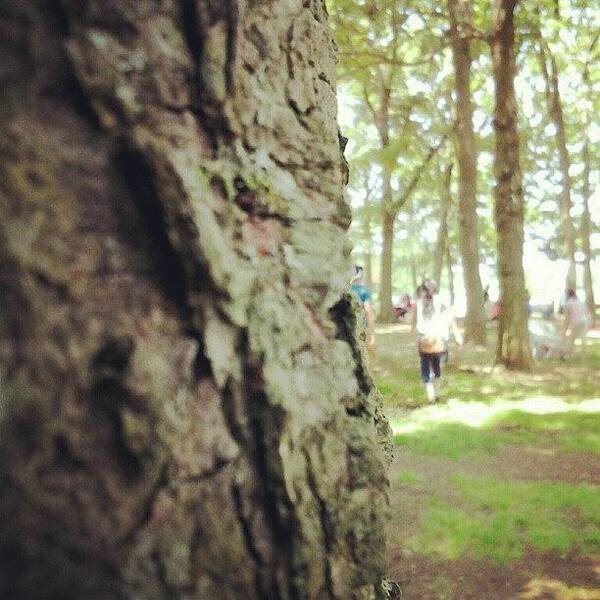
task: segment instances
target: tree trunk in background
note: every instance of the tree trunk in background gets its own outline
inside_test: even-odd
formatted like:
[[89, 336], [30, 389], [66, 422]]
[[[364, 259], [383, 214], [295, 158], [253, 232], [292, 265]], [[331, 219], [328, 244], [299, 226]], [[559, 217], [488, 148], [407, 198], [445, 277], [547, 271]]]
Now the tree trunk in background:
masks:
[[589, 138], [587, 136], [584, 142], [583, 153], [584, 168], [583, 179], [583, 188], [582, 192], [584, 209], [581, 218], [581, 225], [582, 247], [584, 256], [583, 267], [583, 280], [586, 298], [586, 305], [591, 316], [593, 327], [595, 324], [595, 302], [591, 267], [592, 253], [590, 240], [591, 230], [591, 216], [589, 207], [590, 187], [590, 173]]
[[[392, 302], [392, 294], [394, 235], [394, 225], [399, 211], [410, 199], [432, 159], [442, 146], [445, 140], [445, 135], [438, 145], [430, 148], [422, 163], [416, 168], [406, 187], [398, 198], [392, 199], [391, 174], [390, 167], [383, 163], [382, 226], [382, 236], [383, 240], [382, 247], [380, 293], [380, 322], [396, 322], [396, 317]], [[385, 135], [380, 134], [382, 138], [382, 147], [386, 147], [389, 143], [389, 129], [385, 128]], [[410, 213], [409, 228], [412, 232], [412, 213]]]
[[[592, 319], [592, 325], [595, 326], [596, 318], [595, 312], [596, 306], [594, 295], [591, 267], [592, 253], [590, 240], [591, 230], [591, 216], [589, 206], [589, 199], [591, 195], [590, 182], [591, 164], [589, 146], [589, 135], [591, 116], [592, 97], [589, 79], [589, 66], [586, 62], [583, 78], [586, 89], [586, 95], [590, 105], [586, 107], [584, 118], [584, 127], [585, 135], [582, 156], [584, 166], [582, 196], [583, 194], [583, 205], [584, 209], [581, 218], [581, 225], [582, 247], [584, 255], [583, 270], [584, 287], [586, 296], [586, 304]], [[596, 36], [592, 49], [599, 38]]]
[[479, 239], [477, 221], [477, 154], [473, 124], [473, 108], [470, 89], [471, 73], [470, 39], [464, 36], [470, 33], [462, 30], [472, 22], [470, 2], [463, 0], [449, 0], [448, 5], [451, 24], [450, 35], [454, 68], [457, 100], [456, 105], [455, 142], [457, 147], [459, 174], [459, 237], [459, 246], [463, 267], [463, 274], [467, 305], [465, 320], [465, 339], [485, 344], [486, 336], [486, 323], [483, 305], [483, 292], [479, 270]]
[[388, 323], [396, 320], [392, 302], [392, 284], [393, 262], [394, 229], [395, 219], [396, 215], [384, 209], [383, 213], [382, 230], [382, 248], [379, 297], [380, 304], [379, 321]]
[[531, 363], [526, 308], [526, 294], [523, 265], [524, 217], [524, 205], [519, 154], [519, 142], [517, 126], [517, 109], [514, 85], [516, 69], [514, 47], [514, 10], [518, 0], [496, 0], [497, 18], [495, 33], [491, 41], [491, 48], [495, 86], [495, 101], [494, 124], [496, 133], [494, 170], [496, 181], [494, 190], [496, 227], [498, 239], [498, 274], [500, 287], [501, 313], [499, 321], [496, 360], [511, 369], [529, 369]]
[[[568, 150], [564, 120], [560, 95], [558, 75], [556, 61], [546, 46], [540, 33], [540, 62], [546, 86], [546, 93], [550, 117], [557, 131], [556, 138], [559, 157], [559, 164], [561, 175], [561, 191], [559, 199], [560, 231], [563, 241], [563, 254], [569, 265], [566, 280], [566, 288], [576, 289], [575, 233], [575, 229], [570, 212], [572, 207], [571, 194], [571, 178], [569, 172], [571, 162]], [[547, 61], [550, 60], [550, 70], [548, 70]]]
[[364, 255], [365, 284], [371, 291], [373, 288], [373, 278], [372, 255], [372, 235], [371, 224], [370, 201], [370, 190], [367, 184], [364, 207], [365, 209], [363, 219], [363, 234], [365, 241], [365, 245], [366, 249]]
[[451, 183], [453, 163], [449, 163], [443, 173], [442, 180], [439, 226], [434, 257], [434, 262], [433, 277], [440, 287], [441, 281], [443, 265], [446, 254], [446, 250], [448, 234], [448, 216], [451, 204]]
[[[395, 315], [392, 304], [392, 276], [394, 233], [394, 224], [397, 211], [393, 210], [392, 205], [393, 199], [391, 181], [393, 169], [383, 160], [381, 165], [383, 178], [382, 187], [381, 208], [382, 230], [382, 250], [380, 266], [379, 297], [379, 311], [378, 320], [385, 322], [395, 322]], [[390, 105], [391, 87], [382, 80], [380, 84], [380, 109], [375, 109], [369, 100], [369, 92], [365, 87], [364, 95], [367, 105], [373, 116], [380, 141], [381, 149], [385, 150], [390, 144]]]
[[351, 212], [342, 199], [343, 174], [335, 112], [334, 51], [322, 2], [300, 3], [292, 12], [285, 2], [220, 4], [204, 1], [66, 2], [3, 3], [1, 32], [11, 37], [3, 49], [3, 93], [0, 108], [0, 341], [0, 594], [1, 598], [190, 600], [341, 599], [381, 598], [380, 581], [385, 567], [384, 526], [387, 486], [381, 441], [389, 431], [380, 416], [378, 394], [366, 370], [345, 275], [349, 269], [346, 234]]
[[446, 250], [446, 264], [447, 268], [448, 282], [450, 298], [450, 302], [453, 307], [455, 300], [455, 296], [454, 277], [452, 267], [453, 269], [453, 261], [451, 251], [449, 245], [447, 245]]

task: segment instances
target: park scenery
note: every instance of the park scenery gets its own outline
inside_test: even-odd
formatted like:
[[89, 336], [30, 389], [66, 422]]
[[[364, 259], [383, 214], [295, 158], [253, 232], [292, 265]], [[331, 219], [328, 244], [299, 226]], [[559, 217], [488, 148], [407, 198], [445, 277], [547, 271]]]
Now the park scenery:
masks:
[[[348, 195], [355, 211], [351, 231], [356, 270], [352, 288], [363, 309], [371, 370], [393, 433], [394, 455], [390, 472], [391, 521], [388, 527], [388, 572], [407, 598], [455, 599], [512, 598], [600, 599], [600, 378], [600, 330], [594, 328], [597, 318], [600, 201], [597, 170], [591, 165], [600, 141], [598, 125], [598, 8], [584, 2], [496, 2], [440, 2], [388, 2], [376, 10], [373, 3], [342, 0], [331, 5], [339, 54], [338, 99], [350, 170]], [[436, 335], [444, 340], [439, 349], [423, 345]], [[433, 315], [424, 315], [428, 302]]]
[[589, 0], [0, 0], [0, 600], [600, 600], [600, 28], [600, 5]]

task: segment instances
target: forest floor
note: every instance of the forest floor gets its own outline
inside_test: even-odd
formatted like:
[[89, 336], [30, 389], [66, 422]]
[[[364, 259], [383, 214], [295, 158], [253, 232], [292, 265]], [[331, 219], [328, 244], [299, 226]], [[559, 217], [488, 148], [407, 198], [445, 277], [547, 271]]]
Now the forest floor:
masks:
[[391, 519], [388, 531], [389, 575], [400, 584], [405, 600], [552, 600], [600, 600], [600, 331], [589, 340], [585, 358], [580, 352], [569, 361], [545, 360], [536, 363], [533, 373], [521, 374], [492, 368], [495, 331], [489, 331], [488, 348], [451, 349], [440, 402], [427, 406], [420, 381], [414, 338], [406, 325], [378, 327], [376, 353], [372, 358], [372, 372], [384, 396], [385, 410], [395, 435], [395, 455], [390, 474]]

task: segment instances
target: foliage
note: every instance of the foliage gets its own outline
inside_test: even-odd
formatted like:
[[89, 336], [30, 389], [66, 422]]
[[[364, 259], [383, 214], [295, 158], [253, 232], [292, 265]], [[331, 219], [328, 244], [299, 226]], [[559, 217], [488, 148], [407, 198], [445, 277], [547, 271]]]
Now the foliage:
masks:
[[[383, 167], [391, 169], [394, 194], [400, 195], [429, 148], [452, 129], [454, 117], [452, 65], [447, 33], [449, 26], [446, 2], [390, 0], [382, 4], [369, 0], [329, 0], [330, 13], [340, 53], [338, 73], [342, 131], [350, 140], [347, 153], [351, 171], [349, 195], [355, 207], [364, 206], [364, 178], [372, 182], [368, 209], [357, 210], [352, 232], [357, 254], [378, 256], [381, 250], [380, 209]], [[594, 44], [599, 26], [599, 14], [592, 2], [581, 0], [544, 0], [533, 3], [521, 3], [517, 12], [518, 68], [517, 85], [526, 211], [525, 239], [546, 253], [551, 260], [561, 257], [562, 248], [558, 227], [558, 198], [561, 180], [554, 129], [549, 116], [539, 58], [539, 35], [543, 37], [557, 64], [571, 167], [573, 208], [572, 213], [577, 233], [583, 208], [584, 138], [590, 138], [590, 163], [597, 166], [600, 160], [600, 131], [597, 124], [582, 126], [583, 114], [599, 115], [600, 44]], [[473, 4], [472, 83], [477, 148], [479, 156], [477, 181], [481, 260], [491, 267], [495, 265], [496, 241], [492, 207], [494, 131], [492, 126], [493, 96], [489, 50], [485, 37], [492, 31], [494, 13], [491, 0], [476, 0]], [[411, 269], [421, 277], [431, 273], [439, 207], [441, 171], [447, 162], [455, 159], [455, 148], [449, 143], [434, 159], [396, 221], [393, 282], [397, 293], [413, 290], [414, 279]], [[389, 142], [382, 144], [378, 113], [385, 103], [385, 88], [389, 88]], [[453, 211], [450, 226], [450, 246], [456, 261], [456, 215]], [[591, 236], [600, 231], [600, 215], [595, 213]], [[367, 232], [362, 224], [366, 210], [370, 212], [371, 226]], [[598, 169], [592, 167], [592, 189], [600, 180]], [[457, 198], [456, 168], [451, 190]], [[583, 73], [588, 68], [589, 84], [584, 86]], [[593, 251], [598, 256], [600, 245], [596, 241]]]

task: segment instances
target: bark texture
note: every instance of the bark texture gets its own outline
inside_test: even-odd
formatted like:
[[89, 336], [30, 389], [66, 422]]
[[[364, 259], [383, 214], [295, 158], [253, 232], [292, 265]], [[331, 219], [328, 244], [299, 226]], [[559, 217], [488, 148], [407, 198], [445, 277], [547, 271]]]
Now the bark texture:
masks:
[[0, 6], [3, 47], [0, 153], [0, 592], [1, 598], [72, 599], [363, 599], [383, 597], [384, 544], [383, 529], [387, 486], [382, 445], [390, 432], [379, 411], [379, 398], [366, 369], [351, 299], [344, 294], [350, 270], [346, 232], [351, 213], [341, 197], [345, 174], [338, 139], [334, 77], [334, 52], [323, 3], [316, 1], [109, 0], [3, 1]]
[[463, 268], [463, 274], [467, 308], [465, 316], [465, 339], [481, 343], [486, 341], [486, 322], [483, 307], [483, 290], [479, 270], [479, 239], [477, 221], [477, 154], [473, 124], [473, 106], [470, 87], [471, 73], [470, 37], [472, 25], [472, 11], [471, 2], [464, 0], [449, 0], [448, 4], [451, 27], [450, 37], [455, 77], [456, 105], [455, 139], [459, 171], [459, 202], [458, 219], [459, 247]]
[[514, 83], [516, 69], [514, 46], [514, 12], [517, 0], [496, 0], [497, 16], [496, 29], [491, 41], [491, 48], [495, 86], [495, 101], [494, 124], [496, 134], [494, 171], [496, 180], [494, 191], [498, 257], [498, 272], [500, 288], [501, 312], [499, 320], [496, 360], [511, 369], [528, 369], [531, 363], [526, 308], [526, 294], [523, 265], [524, 217], [524, 204], [519, 155], [519, 142], [517, 122], [517, 110]]

